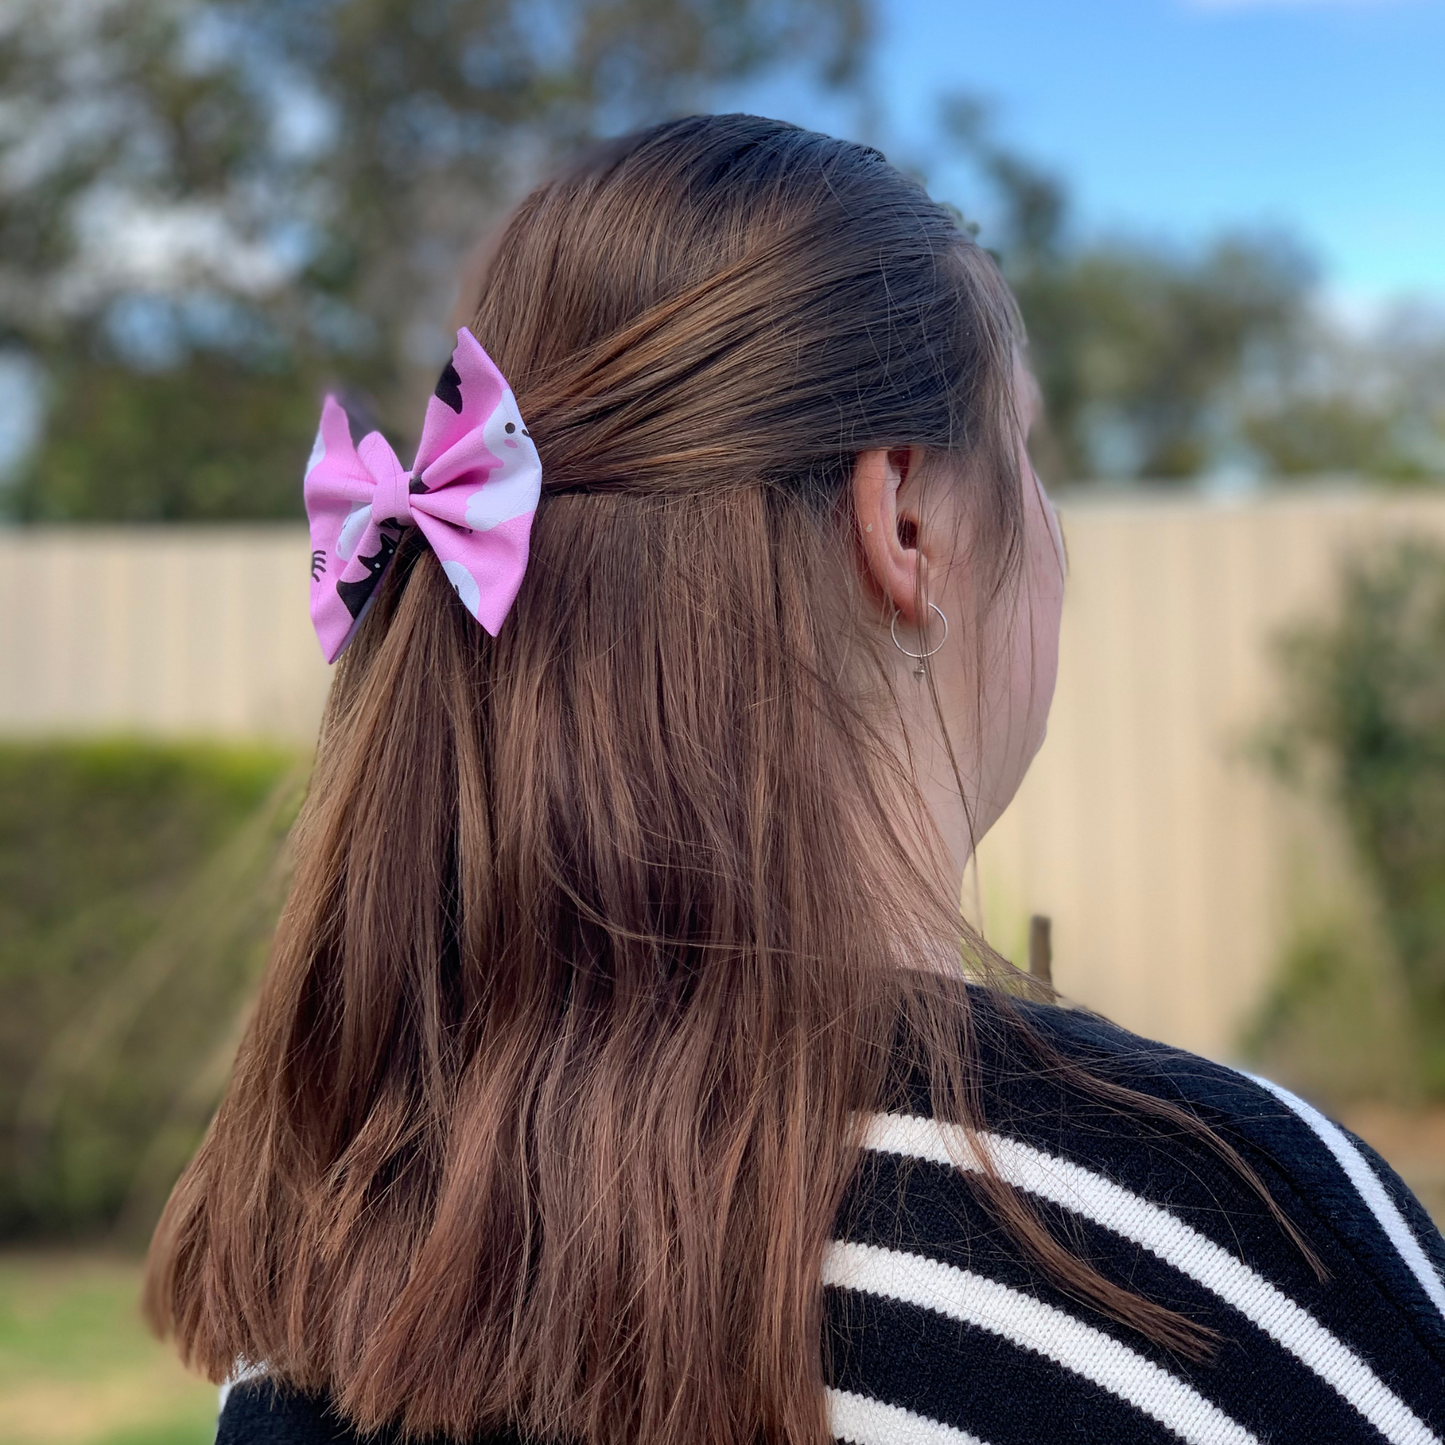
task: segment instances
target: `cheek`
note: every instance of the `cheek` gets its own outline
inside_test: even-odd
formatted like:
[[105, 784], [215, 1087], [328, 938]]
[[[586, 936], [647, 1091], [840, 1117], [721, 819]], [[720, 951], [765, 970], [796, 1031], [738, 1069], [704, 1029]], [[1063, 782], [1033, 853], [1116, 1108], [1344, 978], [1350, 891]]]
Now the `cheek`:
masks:
[[1001, 804], [1012, 795], [1044, 741], [1057, 677], [1064, 574], [1047, 501], [1031, 487], [1026, 499], [1021, 565], [1016, 583], [1006, 600], [1001, 598], [992, 631], [995, 646], [984, 740], [988, 769]]
[[1020, 588], [1020, 614], [1015, 631], [1015, 701], [1021, 715], [1028, 715], [1027, 733], [1033, 749], [1042, 742], [1057, 675], [1064, 581], [1059, 542], [1047, 506], [1040, 497], [1029, 506], [1026, 521], [1024, 571]]
[[981, 770], [977, 778], [984, 815], [1006, 804], [1043, 741], [1056, 681], [1065, 570], [1050, 508], [1027, 467], [1022, 549], [1018, 574], [1006, 593], [988, 607], [970, 588], [968, 568], [961, 567], [940, 579], [938, 600], [952, 621], [950, 644], [936, 663], [935, 679], [948, 725], [972, 759], [964, 759], [968, 771]]

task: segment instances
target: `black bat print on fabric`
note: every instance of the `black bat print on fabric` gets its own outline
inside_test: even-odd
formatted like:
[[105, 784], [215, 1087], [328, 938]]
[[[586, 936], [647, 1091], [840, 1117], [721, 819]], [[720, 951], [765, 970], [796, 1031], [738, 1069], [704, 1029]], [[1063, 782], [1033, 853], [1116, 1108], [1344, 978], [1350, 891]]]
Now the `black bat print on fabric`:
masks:
[[461, 378], [454, 364], [449, 360], [438, 380], [434, 394], [456, 413], [460, 414], [463, 408], [461, 389]]
[[396, 551], [400, 535], [400, 528], [383, 528], [380, 532], [379, 548], [375, 554], [362, 556], [358, 559], [367, 570], [367, 577], [354, 581], [342, 580], [337, 582], [336, 591], [353, 618], [357, 618], [371, 596], [382, 574]]

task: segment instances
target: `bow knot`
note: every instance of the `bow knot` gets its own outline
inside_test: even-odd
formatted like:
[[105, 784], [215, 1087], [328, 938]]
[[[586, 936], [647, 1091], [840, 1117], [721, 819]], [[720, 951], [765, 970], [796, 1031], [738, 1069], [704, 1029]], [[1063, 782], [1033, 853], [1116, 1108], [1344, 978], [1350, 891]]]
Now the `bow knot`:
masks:
[[410, 483], [413, 475], [404, 468], [391, 447], [379, 433], [370, 433], [358, 450], [360, 459], [375, 483], [371, 506], [371, 516], [378, 524], [391, 521], [407, 527], [413, 524]]

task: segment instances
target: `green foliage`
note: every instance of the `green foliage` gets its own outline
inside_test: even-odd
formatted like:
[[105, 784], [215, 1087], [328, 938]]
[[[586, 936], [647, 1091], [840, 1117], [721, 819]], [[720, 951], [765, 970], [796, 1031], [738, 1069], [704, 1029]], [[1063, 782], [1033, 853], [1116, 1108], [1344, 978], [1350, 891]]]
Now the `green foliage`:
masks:
[[195, 1142], [223, 1085], [249, 985], [258, 974], [284, 882], [283, 840], [303, 784], [295, 759], [272, 750], [111, 742], [0, 745], [0, 1158], [0, 1237], [87, 1232], [114, 1224], [142, 1232]]
[[1302, 319], [1311, 279], [1310, 266], [1298, 251], [1278, 237], [1224, 236], [1199, 255], [1123, 240], [1074, 245], [1069, 233], [1069, 199], [1064, 184], [996, 142], [985, 109], [967, 98], [954, 98], [943, 108], [943, 130], [994, 193], [1001, 214], [989, 233], [1019, 303], [1030, 339], [1030, 359], [1044, 396], [1044, 425], [1035, 435], [1035, 451], [1045, 471], [1058, 480], [1130, 476], [1168, 482], [1194, 477], [1220, 450], [1220, 415], [1258, 358], [1288, 351]]
[[54, 388], [65, 397], [83, 399], [66, 427], [54, 429], [48, 443], [17, 482], [11, 496], [12, 513], [22, 521], [200, 521], [288, 519], [302, 515], [300, 476], [316, 423], [316, 390], [290, 367], [274, 373], [248, 370], [219, 356], [194, 357], [184, 370], [137, 372], [116, 364], [79, 362], [54, 379]]
[[942, 107], [942, 128], [952, 160], [963, 159], [993, 196], [995, 214], [982, 236], [998, 256], [1017, 297], [1030, 339], [1030, 361], [1045, 397], [1044, 418], [1032, 445], [1042, 471], [1054, 481], [1127, 478], [1175, 485], [1219, 466], [1290, 478], [1333, 472], [1395, 482], [1445, 476], [1445, 317], [1405, 306], [1369, 340], [1347, 337], [1317, 312], [1310, 260], [1282, 235], [1223, 234], [1203, 248], [1188, 250], [1126, 238], [1077, 239], [1071, 228], [1069, 196], [1063, 183], [999, 143], [990, 130], [986, 109], [967, 97], [955, 97]]
[[51, 408], [38, 459], [7, 508], [27, 518], [245, 518], [289, 513], [305, 455], [296, 406], [314, 423], [316, 379], [336, 380], [375, 398], [380, 420], [405, 434], [449, 349], [445, 327], [459, 263], [489, 222], [561, 147], [701, 103], [712, 89], [787, 62], [836, 85], [852, 79], [868, 32], [868, 0], [455, 0], [110, 0], [101, 6], [13, 0], [0, 22], [0, 343], [38, 359], [51, 377]]
[[1418, 1045], [1388, 941], [1368, 919], [1337, 902], [1326, 915], [1315, 914], [1289, 941], [1265, 1001], [1241, 1040], [1242, 1052], [1274, 1077], [1321, 1103], [1340, 1110], [1361, 1099], [1414, 1102], [1420, 1091]]
[[1198, 258], [1125, 244], [1101, 245], [1059, 256], [1023, 257], [1008, 267], [1030, 334], [1046, 401], [1056, 468], [1067, 477], [1131, 475], [1167, 482], [1190, 478], [1207, 468], [1219, 446], [1219, 416], [1254, 355], [1286, 347], [1306, 298], [1308, 273], [1303, 261], [1283, 244], [1262, 238], [1223, 238]]
[[1276, 471], [1285, 477], [1341, 471], [1403, 480], [1423, 475], [1424, 469], [1418, 462], [1396, 455], [1391, 447], [1389, 418], [1350, 399], [1299, 397], [1276, 409], [1248, 416], [1244, 432], [1251, 442], [1272, 459]]
[[1424, 1088], [1445, 1096], [1445, 546], [1410, 538], [1350, 562], [1343, 573], [1342, 606], [1332, 623], [1296, 630], [1281, 646], [1289, 699], [1288, 719], [1274, 740], [1274, 765], [1285, 777], [1309, 778], [1312, 761], [1323, 763], [1329, 792], [1340, 811], [1356, 853], [1377, 895], [1389, 943], [1397, 959], [1418, 1044]]
[[1343, 472], [1405, 485], [1445, 476], [1445, 327], [1441, 317], [1404, 308], [1382, 326], [1376, 338], [1351, 344], [1337, 336], [1317, 335], [1296, 349], [1291, 369], [1243, 408], [1243, 435], [1283, 478]]

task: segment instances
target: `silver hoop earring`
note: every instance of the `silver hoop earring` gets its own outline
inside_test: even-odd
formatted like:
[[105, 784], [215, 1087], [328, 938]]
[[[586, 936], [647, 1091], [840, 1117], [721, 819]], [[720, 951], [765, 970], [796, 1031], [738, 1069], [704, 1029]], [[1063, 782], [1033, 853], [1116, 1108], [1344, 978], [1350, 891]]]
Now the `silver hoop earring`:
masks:
[[914, 676], [921, 678], [927, 675], [926, 660], [938, 652], [947, 641], [949, 626], [947, 617], [937, 605], [930, 602], [928, 606], [932, 612], [937, 614], [943, 623], [943, 635], [933, 647], [921, 652], [912, 652], [902, 646], [897, 637], [896, 626], [899, 613], [895, 612], [890, 623], [890, 633], [895, 647], [906, 656], [915, 660], [918, 664], [913, 670]]

